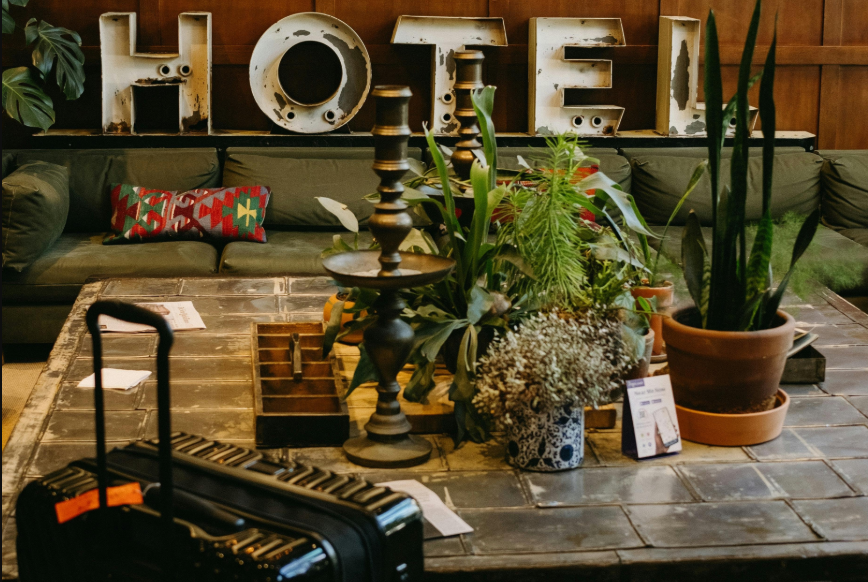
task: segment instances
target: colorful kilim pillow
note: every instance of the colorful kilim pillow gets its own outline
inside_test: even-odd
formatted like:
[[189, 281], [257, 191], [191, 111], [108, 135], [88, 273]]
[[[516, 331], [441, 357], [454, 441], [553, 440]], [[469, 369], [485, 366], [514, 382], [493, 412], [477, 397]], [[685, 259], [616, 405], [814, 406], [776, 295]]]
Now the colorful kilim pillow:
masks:
[[266, 233], [262, 226], [271, 190], [263, 186], [237, 187], [190, 190], [182, 193], [158, 190], [124, 184], [113, 184], [111, 191], [112, 217], [111, 232], [104, 238], [104, 244], [153, 241], [175, 239], [245, 240], [266, 243]]

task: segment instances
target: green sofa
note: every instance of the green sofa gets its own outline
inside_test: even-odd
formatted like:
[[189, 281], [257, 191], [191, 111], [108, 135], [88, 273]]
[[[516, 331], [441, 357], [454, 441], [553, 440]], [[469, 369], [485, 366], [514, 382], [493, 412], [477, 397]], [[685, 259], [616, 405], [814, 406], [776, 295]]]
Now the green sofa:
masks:
[[[53, 343], [83, 283], [96, 278], [127, 277], [322, 275], [320, 251], [331, 245], [334, 233], [346, 232], [333, 216], [320, 207], [313, 196], [332, 197], [350, 206], [364, 226], [373, 208], [360, 197], [374, 190], [379, 180], [371, 170], [373, 148], [230, 148], [224, 151], [209, 148], [183, 149], [71, 150], [11, 150], [3, 152], [3, 177], [24, 163], [41, 160], [69, 168], [70, 209], [63, 234], [36, 262], [21, 272], [3, 268], [2, 301], [3, 343]], [[109, 185], [115, 181], [169, 190], [260, 184], [270, 186], [274, 192], [264, 219], [268, 243], [233, 242], [220, 246], [194, 240], [105, 246], [101, 242], [110, 220]], [[865, 171], [859, 174], [868, 159], [866, 152], [825, 152], [821, 156], [797, 149], [780, 151], [777, 164], [775, 206], [776, 215], [790, 209], [806, 212], [823, 199], [825, 225], [818, 239], [833, 253], [846, 253], [864, 259], [866, 285], [857, 292], [868, 295], [868, 248], [850, 239], [867, 244], [868, 221]], [[600, 169], [634, 195], [651, 224], [659, 224], [674, 196], [684, 188], [691, 168], [700, 160], [704, 150], [681, 149], [621, 150], [598, 148], [586, 152], [600, 160]], [[500, 148], [500, 167], [518, 167], [517, 156], [532, 157], [529, 148]], [[699, 211], [704, 196], [698, 191], [690, 201]], [[425, 160], [422, 149], [410, 148], [410, 157]], [[362, 232], [362, 245], [370, 242], [370, 234]]]

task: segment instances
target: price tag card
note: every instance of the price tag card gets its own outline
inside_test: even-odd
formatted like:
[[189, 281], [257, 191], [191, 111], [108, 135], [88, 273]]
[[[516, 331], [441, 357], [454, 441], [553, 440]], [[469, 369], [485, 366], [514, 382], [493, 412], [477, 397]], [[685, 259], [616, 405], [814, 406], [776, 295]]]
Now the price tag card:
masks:
[[670, 377], [666, 375], [627, 381], [624, 400], [622, 430], [622, 453], [640, 459], [680, 452], [682, 447]]

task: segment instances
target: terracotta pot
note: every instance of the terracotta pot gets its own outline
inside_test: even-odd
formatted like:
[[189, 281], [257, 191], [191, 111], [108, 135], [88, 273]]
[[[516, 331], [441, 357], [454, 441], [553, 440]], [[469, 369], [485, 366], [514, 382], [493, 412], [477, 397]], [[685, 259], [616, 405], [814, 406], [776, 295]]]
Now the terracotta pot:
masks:
[[777, 391], [775, 407], [767, 411], [745, 414], [717, 414], [693, 410], [676, 405], [677, 417], [682, 438], [690, 441], [717, 446], [745, 446], [763, 443], [778, 437], [781, 433], [789, 405], [790, 397], [782, 390]]
[[673, 291], [674, 287], [672, 283], [667, 282], [666, 285], [658, 287], [639, 286], [631, 288], [631, 293], [634, 298], [641, 297], [648, 299], [657, 297], [657, 314], [652, 315], [650, 319], [650, 325], [655, 334], [653, 350], [653, 355], [661, 355], [665, 353], [664, 341], [662, 331], [662, 326], [663, 316], [669, 313], [673, 300]]
[[695, 306], [677, 311], [663, 321], [663, 333], [666, 344], [672, 386], [676, 403], [686, 408], [706, 412], [728, 414], [741, 414], [767, 411], [775, 406], [776, 398], [788, 351], [792, 347], [795, 324], [793, 317], [779, 309], [776, 326], [767, 330], [747, 332], [725, 332], [701, 329], [698, 325], [699, 316]]
[[[327, 301], [324, 307], [323, 316], [323, 320], [327, 326], [330, 319], [332, 310], [334, 305], [343, 299], [338, 298], [338, 294], [333, 294]], [[341, 343], [357, 345], [363, 341], [363, 330], [358, 330], [340, 338]], [[341, 322], [341, 330], [345, 329], [346, 325], [353, 320], [353, 314], [345, 311], [342, 315]], [[354, 302], [346, 302], [344, 306], [345, 310], [354, 307]], [[365, 316], [367, 312], [363, 311], [359, 316], [361, 317]]]
[[643, 358], [632, 367], [625, 376], [624, 380], [640, 379], [648, 377], [649, 373], [652, 352], [655, 341], [656, 335], [653, 329], [649, 329], [648, 333], [644, 336], [645, 342], [645, 352]]

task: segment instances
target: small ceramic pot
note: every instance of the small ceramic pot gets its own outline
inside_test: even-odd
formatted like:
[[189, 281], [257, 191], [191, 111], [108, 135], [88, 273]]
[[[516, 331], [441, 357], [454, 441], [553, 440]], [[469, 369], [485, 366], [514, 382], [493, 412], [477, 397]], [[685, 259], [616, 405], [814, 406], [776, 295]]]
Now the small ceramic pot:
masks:
[[[327, 301], [324, 307], [323, 314], [323, 322], [328, 325], [334, 305], [343, 299], [339, 298], [337, 294], [333, 294]], [[363, 330], [358, 330], [339, 338], [341, 343], [356, 345], [363, 341]], [[342, 315], [341, 322], [341, 327], [342, 331], [353, 319], [353, 314], [345, 311]], [[344, 306], [345, 310], [352, 308], [355, 304], [352, 302], [346, 302]], [[366, 316], [366, 312], [361, 312], [360, 317]]]
[[668, 282], [665, 286], [655, 287], [640, 286], [631, 288], [631, 293], [634, 298], [641, 297], [648, 299], [657, 297], [657, 314], [652, 315], [650, 319], [650, 327], [654, 331], [655, 335], [652, 355], [661, 355], [665, 353], [665, 346], [662, 331], [662, 324], [663, 316], [668, 314], [671, 308], [673, 301], [673, 293], [674, 287], [672, 283]]
[[507, 462], [520, 469], [541, 472], [553, 472], [576, 468], [582, 464], [584, 453], [584, 407], [564, 407], [550, 412], [536, 413], [528, 407], [507, 430]]
[[743, 332], [723, 332], [698, 328], [699, 317], [695, 307], [677, 311], [663, 322], [663, 332], [666, 343], [671, 381], [676, 404], [693, 410], [721, 414], [741, 414], [763, 412], [774, 408], [781, 378], [789, 350], [793, 343], [795, 324], [793, 317], [779, 309], [775, 327], [766, 330]]

